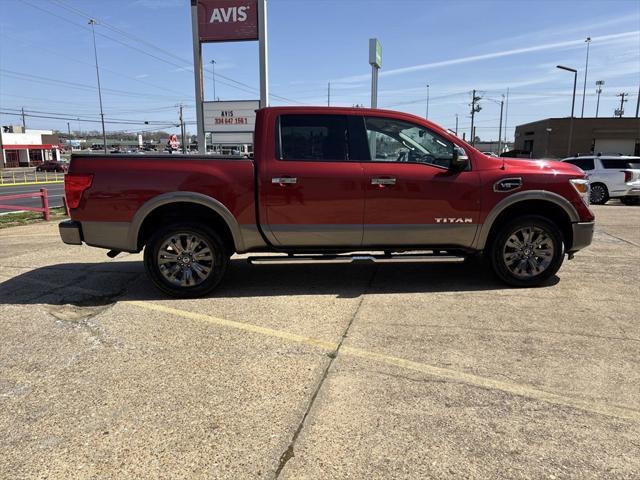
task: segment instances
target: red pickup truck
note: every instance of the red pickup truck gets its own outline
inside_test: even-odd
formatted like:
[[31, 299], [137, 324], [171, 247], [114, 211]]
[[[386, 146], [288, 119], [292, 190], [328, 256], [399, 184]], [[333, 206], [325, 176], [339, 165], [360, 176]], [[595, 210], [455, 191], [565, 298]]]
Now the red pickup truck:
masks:
[[144, 266], [155, 285], [168, 294], [180, 297], [195, 297], [207, 294], [220, 283], [233, 253], [270, 252], [268, 256], [250, 258], [254, 263], [272, 261], [305, 262], [369, 260], [386, 261], [448, 261], [482, 253], [487, 257], [496, 274], [510, 286], [535, 286], [557, 273], [565, 257], [591, 244], [595, 217], [588, 207], [589, 185], [584, 172], [568, 163], [487, 157], [451, 133], [422, 118], [398, 112], [357, 108], [301, 107], [273, 107], [257, 111], [254, 159], [224, 158], [190, 155], [127, 155], [74, 154], [64, 183], [72, 220], [60, 224], [61, 239], [67, 244], [85, 244], [110, 250], [109, 255], [144, 250]]

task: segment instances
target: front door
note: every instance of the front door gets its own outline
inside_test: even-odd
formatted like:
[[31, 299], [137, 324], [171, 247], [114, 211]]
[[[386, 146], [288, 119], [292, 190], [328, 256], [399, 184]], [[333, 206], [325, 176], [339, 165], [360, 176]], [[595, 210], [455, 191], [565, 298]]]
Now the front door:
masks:
[[363, 163], [366, 188], [363, 245], [371, 247], [388, 245], [401, 246], [471, 246], [478, 227], [480, 206], [480, 184], [478, 174], [472, 170], [453, 172], [449, 168], [455, 148], [462, 153], [462, 148], [425, 127], [403, 121], [381, 117], [365, 117], [365, 125], [370, 147], [371, 161]]
[[277, 119], [275, 159], [266, 163], [266, 167], [260, 177], [260, 201], [267, 218], [260, 218], [264, 232], [275, 246], [308, 248], [317, 247], [357, 247], [361, 245], [363, 231], [362, 222], [364, 210], [364, 179], [362, 163], [358, 160], [351, 160], [348, 145], [348, 119], [345, 115], [299, 114], [283, 114]]

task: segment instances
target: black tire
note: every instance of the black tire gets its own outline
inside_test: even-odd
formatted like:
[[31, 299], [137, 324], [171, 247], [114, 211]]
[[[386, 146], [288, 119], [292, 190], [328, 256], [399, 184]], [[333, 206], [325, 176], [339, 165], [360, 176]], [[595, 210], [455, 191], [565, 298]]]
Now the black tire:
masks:
[[602, 183], [595, 183], [591, 185], [590, 203], [596, 205], [601, 205], [606, 203], [610, 199], [608, 190], [606, 186]]
[[[147, 273], [156, 287], [168, 295], [178, 298], [196, 298], [206, 295], [215, 289], [221, 281], [227, 269], [230, 255], [226, 250], [223, 241], [214, 231], [202, 225], [191, 223], [176, 223], [163, 227], [153, 234], [147, 243], [144, 252], [144, 263]], [[203, 241], [193, 248], [193, 252], [189, 257], [189, 263], [183, 265], [181, 256], [177, 251], [164, 249], [165, 245], [173, 240], [188, 253], [188, 241], [196, 238]], [[211, 260], [195, 260], [195, 255], [201, 254], [207, 247], [211, 253]], [[176, 256], [179, 260], [167, 260], [166, 255]], [[171, 282], [168, 277], [172, 272], [176, 272]], [[208, 275], [204, 276], [203, 269], [209, 269]], [[161, 249], [164, 253], [161, 260]], [[167, 262], [161, 266], [162, 261]]]
[[639, 205], [640, 203], [640, 196], [625, 196], [620, 198], [620, 201], [625, 205], [633, 206], [634, 205]]
[[[541, 285], [558, 271], [564, 261], [564, 245], [562, 232], [556, 224], [541, 216], [528, 215], [511, 220], [499, 230], [492, 240], [488, 254], [492, 268], [498, 277], [509, 285], [519, 287], [531, 287]], [[528, 243], [525, 238], [521, 241], [522, 249], [518, 250], [510, 239], [515, 235], [517, 240], [521, 238], [517, 233], [530, 228], [532, 232]], [[529, 262], [537, 266], [541, 272], [536, 273]], [[508, 262], [507, 257], [516, 255], [513, 261]], [[524, 272], [521, 267], [524, 260]], [[548, 248], [551, 243], [552, 251]], [[520, 272], [516, 272], [520, 266]]]

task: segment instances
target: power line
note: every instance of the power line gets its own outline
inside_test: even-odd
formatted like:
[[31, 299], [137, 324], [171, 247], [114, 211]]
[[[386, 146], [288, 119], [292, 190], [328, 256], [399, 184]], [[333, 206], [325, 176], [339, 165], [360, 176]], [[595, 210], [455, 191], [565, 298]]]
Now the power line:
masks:
[[[129, 79], [137, 82], [143, 84], [175, 94], [182, 95], [182, 93], [147, 81], [142, 79], [127, 75], [112, 69], [101, 66], [101, 70], [108, 72], [114, 75]], [[0, 32], [0, 35], [18, 42], [22, 42], [28, 45], [35, 46], [40, 50], [47, 51], [56, 55], [59, 55], [59, 51], [34, 44], [33, 42], [26, 42], [21, 39], [7, 35], [3, 32]], [[70, 56], [65, 59], [68, 60], [84, 65], [88, 65], [93, 67], [93, 64]]]
[[[184, 69], [185, 65], [180, 65], [170, 60], [165, 59], [147, 51], [115, 38], [98, 32], [96, 35], [106, 38], [119, 44], [155, 59], [179, 68]], [[254, 94], [260, 90], [258, 89], [223, 75], [217, 74], [216, 76], [238, 84], [238, 86], [224, 82], [219, 82], [225, 85], [248, 93]], [[85, 30], [90, 31], [87, 27], [72, 21], [65, 17], [33, 4], [26, 0], [20, 0], [25, 4], [56, 17]], [[94, 18], [74, 8], [62, 4], [62, 2], [57, 2], [64, 8], [86, 18]], [[191, 65], [191, 62], [176, 56], [159, 47], [154, 46], [152, 47], [172, 56], [187, 65]], [[270, 97], [276, 98], [287, 102], [300, 104], [300, 102], [271, 93]], [[121, 32], [121, 30], [109, 25], [109, 29]], [[125, 32], [125, 35], [140, 41], [141, 40]], [[151, 45], [149, 42], [142, 40], [143, 43]], [[207, 76], [206, 70], [203, 75]]]
[[[97, 90], [97, 87], [87, 84], [54, 79], [36, 75], [0, 68], [0, 72], [4, 72], [4, 76], [8, 76], [14, 78], [31, 81], [38, 83], [51, 84], [74, 88], [79, 88], [88, 91], [93, 91]], [[166, 95], [132, 92], [109, 88], [102, 89], [115, 95], [134, 97], [154, 97], [167, 99]]]
[[[15, 116], [22, 116], [34, 118], [54, 119], [68, 121], [77, 121], [85, 123], [101, 123], [101, 120], [95, 119], [91, 119], [81, 118], [66, 116], [59, 116], [15, 113], [13, 112], [4, 111], [0, 111], [0, 114]], [[139, 121], [141, 120], [131, 121], [105, 120], [105, 123], [112, 124], [134, 125], [138, 124], [143, 125], [151, 124], [153, 122]]]
[[[22, 111], [32, 113], [52, 115], [61, 116], [66, 116], [73, 120], [77, 119], [78, 117], [87, 116], [87, 115], [91, 116], [92, 114], [83, 114], [45, 111], [35, 110], [30, 109], [24, 110], [24, 108], [13, 108], [3, 107], [4, 110], [15, 111], [15, 112]], [[168, 123], [168, 120], [160, 120], [148, 121], [136, 119], [130, 119], [112, 118], [110, 119], [115, 121], [130, 122], [138, 122], [142, 121], [146, 123]], [[96, 118], [100, 114], [93, 114]]]

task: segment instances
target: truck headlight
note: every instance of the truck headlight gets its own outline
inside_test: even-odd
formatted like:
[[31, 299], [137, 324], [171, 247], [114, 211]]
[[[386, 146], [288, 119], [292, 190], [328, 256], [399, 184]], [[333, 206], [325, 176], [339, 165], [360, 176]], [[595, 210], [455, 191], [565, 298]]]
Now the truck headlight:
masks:
[[571, 179], [570, 182], [573, 187], [580, 195], [585, 204], [589, 207], [590, 201], [590, 185], [588, 179]]

